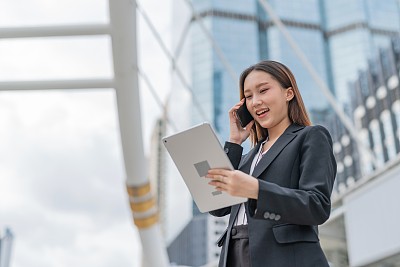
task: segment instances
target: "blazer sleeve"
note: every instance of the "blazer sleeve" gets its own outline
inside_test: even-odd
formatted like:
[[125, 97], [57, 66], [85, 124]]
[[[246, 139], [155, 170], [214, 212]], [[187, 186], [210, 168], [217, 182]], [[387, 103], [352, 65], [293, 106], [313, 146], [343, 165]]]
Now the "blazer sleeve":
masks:
[[332, 192], [336, 171], [336, 162], [332, 148], [332, 140], [328, 131], [323, 126], [313, 126], [306, 135], [299, 151], [300, 155], [298, 188], [290, 188], [282, 187], [274, 183], [268, 182], [263, 180], [259, 180], [259, 185], [258, 200], [249, 200], [249, 213], [253, 218], [264, 219], [264, 215], [272, 212], [280, 216], [282, 222], [295, 224], [310, 225], [318, 225], [324, 223], [329, 217], [331, 209], [330, 197]]
[[[231, 162], [235, 170], [239, 168], [238, 167], [240, 163], [242, 157], [243, 147], [239, 145], [234, 143], [226, 142], [224, 146], [224, 150]], [[231, 210], [231, 207], [225, 207], [227, 208], [217, 209], [219, 210], [210, 211], [209, 213], [214, 216], [221, 217], [230, 214]]]

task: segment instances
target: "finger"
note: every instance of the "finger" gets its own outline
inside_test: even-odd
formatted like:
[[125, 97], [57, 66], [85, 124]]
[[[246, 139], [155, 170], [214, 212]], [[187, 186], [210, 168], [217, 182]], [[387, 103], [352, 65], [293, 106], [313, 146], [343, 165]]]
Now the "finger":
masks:
[[212, 181], [223, 184], [225, 183], [225, 177], [220, 175], [212, 175], [212, 179], [213, 179]]
[[245, 129], [249, 132], [253, 126], [255, 122], [254, 118], [253, 120], [246, 125]]
[[222, 181], [224, 176], [228, 176], [227, 175], [223, 175], [225, 174], [220, 170], [212, 170], [214, 171], [209, 171], [207, 175], [209, 179], [210, 178], [215, 179], [215, 180]]
[[218, 181], [214, 180], [208, 183], [208, 184], [215, 187], [216, 190], [221, 191], [227, 191], [226, 185]]
[[243, 99], [236, 103], [229, 111], [229, 113], [233, 113], [235, 111], [241, 106], [242, 106], [245, 100], [245, 98], [243, 98]]
[[209, 169], [208, 171], [208, 175], [214, 176], [215, 175], [220, 175], [221, 173], [220, 174], [220, 169]]
[[224, 191], [224, 189], [220, 187], [217, 186], [216, 185], [215, 190], [220, 191]]
[[208, 170], [208, 175], [210, 175], [214, 177], [215, 176], [228, 176], [229, 174], [227, 170], [223, 169], [212, 169]]

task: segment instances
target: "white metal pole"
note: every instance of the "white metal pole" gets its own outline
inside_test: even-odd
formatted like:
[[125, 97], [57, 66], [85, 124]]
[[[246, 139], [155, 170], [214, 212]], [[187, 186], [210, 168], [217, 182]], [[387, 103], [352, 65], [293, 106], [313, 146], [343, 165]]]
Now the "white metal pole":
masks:
[[82, 25], [69, 25], [49, 26], [23, 27], [0, 28], [0, 39], [9, 38], [29, 38], [50, 37], [73, 36], [78, 36], [101, 35], [109, 35], [109, 25], [103, 24], [84, 24]]
[[4, 81], [0, 82], [0, 91], [19, 90], [48, 90], [57, 89], [61, 90], [78, 89], [88, 89], [111, 88], [115, 88], [113, 79], [86, 79], [84, 80], [53, 80], [31, 81]]
[[123, 150], [128, 191], [130, 198], [130, 203], [135, 225], [138, 227], [139, 233], [141, 239], [144, 257], [148, 267], [162, 267], [169, 266], [168, 258], [164, 244], [158, 222], [158, 213], [155, 200], [151, 193], [149, 181], [147, 176], [142, 137], [140, 103], [138, 83], [137, 64], [136, 23], [136, 5], [135, 1], [129, 0], [109, 0], [111, 32], [116, 91], [122, 146]]

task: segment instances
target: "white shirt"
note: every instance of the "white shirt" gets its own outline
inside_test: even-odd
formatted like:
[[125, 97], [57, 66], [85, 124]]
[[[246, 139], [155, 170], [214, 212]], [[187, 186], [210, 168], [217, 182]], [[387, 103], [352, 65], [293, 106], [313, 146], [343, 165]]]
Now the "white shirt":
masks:
[[[267, 138], [260, 146], [259, 150], [253, 159], [250, 170], [250, 173], [248, 174], [252, 175], [253, 172], [255, 167], [261, 159], [268, 151], [270, 149], [268, 149], [264, 152], [262, 152], [263, 147], [266, 142], [268, 141], [268, 136]], [[240, 206], [238, 214], [236, 219], [234, 223], [234, 225], [243, 225], [247, 224], [247, 217], [245, 211], [245, 206], [243, 202]]]

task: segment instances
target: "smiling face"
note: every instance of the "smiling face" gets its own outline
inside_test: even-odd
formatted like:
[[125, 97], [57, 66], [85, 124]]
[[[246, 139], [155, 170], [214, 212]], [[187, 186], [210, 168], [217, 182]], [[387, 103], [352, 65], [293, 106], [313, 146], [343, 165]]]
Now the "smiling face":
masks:
[[286, 129], [291, 123], [288, 114], [288, 103], [294, 96], [292, 88], [283, 88], [281, 85], [273, 76], [266, 72], [257, 70], [252, 70], [247, 76], [244, 81], [244, 95], [246, 99], [246, 104], [249, 111], [255, 120], [264, 128], [268, 129], [268, 131], [275, 129], [282, 130]]

